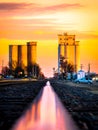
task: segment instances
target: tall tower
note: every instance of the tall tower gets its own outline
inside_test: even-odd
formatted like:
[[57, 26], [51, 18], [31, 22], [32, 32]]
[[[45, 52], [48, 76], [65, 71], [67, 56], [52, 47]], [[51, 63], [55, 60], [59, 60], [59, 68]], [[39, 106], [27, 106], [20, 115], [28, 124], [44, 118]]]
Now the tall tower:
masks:
[[22, 51], [21, 45], [18, 45], [18, 66], [21, 67], [22, 65], [22, 56], [21, 51], [22, 53], [21, 49]]
[[70, 63], [74, 65], [74, 67], [75, 73], [78, 69], [77, 65], [78, 67], [79, 65], [79, 59], [80, 61], [79, 54], [79, 41], [75, 41], [75, 35], [69, 35], [66, 33], [62, 34], [64, 35], [60, 34], [58, 36], [59, 47], [57, 48], [59, 48], [58, 51], [58, 69], [59, 71], [60, 63], [60, 56], [63, 56], [65, 59], [66, 60]]
[[33, 64], [36, 63], [36, 57], [37, 53], [36, 55], [37, 51], [37, 42], [27, 42], [27, 61], [28, 63], [27, 64], [28, 66]]
[[27, 46], [25, 45], [18, 45], [18, 66], [19, 66], [24, 69], [27, 65]]
[[11, 69], [15, 69], [17, 67], [18, 61], [18, 46], [16, 45], [9, 45], [9, 66]]

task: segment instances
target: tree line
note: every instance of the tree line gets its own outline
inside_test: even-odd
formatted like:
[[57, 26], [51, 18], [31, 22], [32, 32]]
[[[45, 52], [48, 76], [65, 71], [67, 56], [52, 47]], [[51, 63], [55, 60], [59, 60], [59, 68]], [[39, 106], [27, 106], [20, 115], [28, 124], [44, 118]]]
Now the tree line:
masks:
[[34, 64], [30, 64], [27, 66], [21, 65], [23, 66], [18, 65], [16, 61], [12, 61], [12, 64], [9, 64], [9, 66], [6, 66], [2, 67], [2, 74], [5, 76], [10, 76], [11, 75], [15, 77], [16, 78], [30, 77], [33, 78], [44, 78], [44, 74], [41, 72], [41, 68], [40, 68], [39, 64], [35, 63]]

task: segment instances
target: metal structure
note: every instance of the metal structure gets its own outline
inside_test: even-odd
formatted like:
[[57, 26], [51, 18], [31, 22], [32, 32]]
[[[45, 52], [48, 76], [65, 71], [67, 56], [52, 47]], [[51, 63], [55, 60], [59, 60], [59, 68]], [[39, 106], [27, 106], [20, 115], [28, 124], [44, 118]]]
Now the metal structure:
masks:
[[58, 49], [58, 73], [60, 73], [60, 56], [62, 56], [66, 59], [65, 60], [74, 65], [74, 69], [76, 73], [79, 68], [80, 60], [79, 44], [79, 41], [75, 41], [75, 35], [69, 35], [66, 33], [62, 34], [64, 35], [60, 34], [58, 36], [58, 44], [59, 42]]

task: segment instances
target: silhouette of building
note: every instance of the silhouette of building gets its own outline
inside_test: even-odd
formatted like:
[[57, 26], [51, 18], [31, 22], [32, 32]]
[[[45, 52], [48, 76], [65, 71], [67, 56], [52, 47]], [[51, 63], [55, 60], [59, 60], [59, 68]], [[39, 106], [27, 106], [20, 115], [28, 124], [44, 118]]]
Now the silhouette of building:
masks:
[[17, 66], [23, 68], [23, 69], [28, 66], [33, 64], [36, 63], [36, 59], [37, 47], [37, 42], [28, 42], [27, 45], [9, 45], [9, 66], [11, 69], [15, 69]]
[[60, 56], [62, 56], [66, 59], [65, 60], [74, 65], [74, 69], [76, 73], [78, 69], [79, 70], [80, 63], [80, 59], [79, 54], [80, 56], [79, 47], [79, 41], [76, 41], [75, 39], [75, 35], [69, 35], [66, 33], [62, 34], [64, 35], [60, 34], [58, 36], [58, 43], [59, 41], [58, 50], [58, 71], [60, 71]]

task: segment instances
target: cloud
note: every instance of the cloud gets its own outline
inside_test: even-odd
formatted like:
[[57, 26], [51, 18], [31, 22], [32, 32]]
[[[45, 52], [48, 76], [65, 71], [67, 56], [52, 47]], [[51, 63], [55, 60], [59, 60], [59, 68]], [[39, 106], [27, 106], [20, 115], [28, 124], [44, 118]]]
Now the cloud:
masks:
[[79, 8], [83, 6], [78, 3], [72, 4], [67, 4], [65, 3], [57, 5], [48, 6], [44, 6], [34, 3], [17, 3], [11, 2], [13, 3], [0, 3], [0, 10], [4, 10], [2, 11], [6, 10], [4, 11], [9, 10], [16, 10], [25, 9], [29, 9], [33, 11], [39, 12], [42, 11], [40, 12], [47, 11], [58, 11], [62, 10], [76, 8], [74, 9]]
[[89, 33], [84, 33], [86, 32], [82, 33], [78, 33], [77, 36], [79, 39], [98, 39], [98, 34], [97, 33], [95, 34], [91, 33], [93, 32]]
[[25, 9], [31, 6], [31, 5], [34, 6], [37, 4], [24, 3], [16, 3], [12, 2], [14, 3], [0, 3], [0, 10], [12, 10]]
[[49, 6], [41, 9], [45, 10], [49, 10], [47, 11], [52, 10], [50, 11], [54, 10], [56, 11], [59, 10], [63, 10], [71, 8], [76, 8], [83, 7], [81, 5], [77, 3], [73, 4], [68, 4], [65, 3], [57, 5]]

